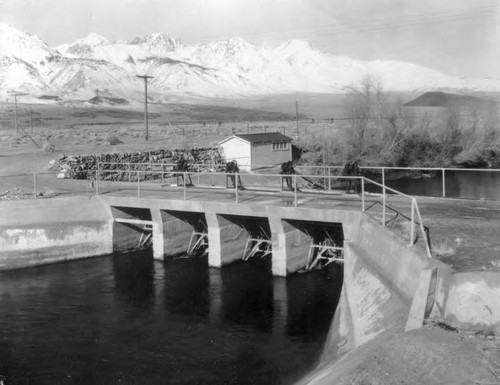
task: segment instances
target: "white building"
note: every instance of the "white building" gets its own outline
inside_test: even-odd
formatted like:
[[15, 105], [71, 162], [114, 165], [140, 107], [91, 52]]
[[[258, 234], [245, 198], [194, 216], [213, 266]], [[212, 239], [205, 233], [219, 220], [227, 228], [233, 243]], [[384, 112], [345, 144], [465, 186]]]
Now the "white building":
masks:
[[275, 132], [268, 133], [232, 135], [219, 143], [219, 151], [226, 162], [234, 160], [238, 163], [240, 170], [248, 171], [257, 166], [279, 165], [285, 162], [292, 160], [292, 139], [280, 133]]

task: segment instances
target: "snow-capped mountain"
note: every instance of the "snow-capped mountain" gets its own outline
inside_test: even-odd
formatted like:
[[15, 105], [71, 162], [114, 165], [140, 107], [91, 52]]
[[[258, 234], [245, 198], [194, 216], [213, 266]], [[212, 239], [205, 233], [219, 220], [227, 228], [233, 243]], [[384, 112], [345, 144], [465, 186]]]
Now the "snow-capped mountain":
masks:
[[256, 47], [240, 38], [188, 46], [182, 44], [180, 40], [163, 33], [156, 33], [126, 41], [113, 41], [94, 33], [71, 43], [52, 48], [37, 37], [0, 23], [0, 96], [12, 91], [28, 92], [32, 95], [51, 95], [66, 99], [88, 100], [95, 96], [104, 96], [129, 100], [142, 100], [143, 84], [136, 74], [147, 74], [154, 77], [150, 82], [150, 98], [157, 100], [167, 100], [169, 96], [242, 97], [252, 95], [292, 93], [299, 92], [330, 93], [343, 92], [365, 76], [370, 75], [381, 81], [386, 89], [404, 91], [450, 89], [484, 91], [500, 91], [500, 80], [467, 80], [454, 77], [410, 63], [394, 61], [363, 61], [329, 54], [316, 49], [308, 42], [297, 40], [288, 41], [275, 48], [267, 47]]

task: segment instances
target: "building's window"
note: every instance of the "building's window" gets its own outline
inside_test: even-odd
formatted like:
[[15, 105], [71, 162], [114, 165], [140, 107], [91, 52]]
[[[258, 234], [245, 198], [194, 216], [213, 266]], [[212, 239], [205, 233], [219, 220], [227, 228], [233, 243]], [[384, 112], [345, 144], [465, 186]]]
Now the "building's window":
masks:
[[273, 151], [286, 150], [288, 149], [288, 143], [286, 142], [273, 142], [272, 145]]

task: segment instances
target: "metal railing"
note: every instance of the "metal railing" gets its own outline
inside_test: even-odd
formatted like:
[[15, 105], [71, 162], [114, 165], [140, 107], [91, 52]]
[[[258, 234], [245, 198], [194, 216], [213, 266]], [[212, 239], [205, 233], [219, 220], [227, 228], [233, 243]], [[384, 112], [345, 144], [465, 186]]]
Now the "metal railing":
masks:
[[364, 166], [360, 169], [365, 169], [380, 170], [382, 179], [382, 183], [385, 184], [386, 170], [414, 171], [436, 171], [441, 173], [442, 197], [446, 197], [446, 171], [457, 172], [500, 172], [500, 169], [478, 168], [457, 168], [435, 167], [392, 167], [370, 166]]
[[[209, 170], [201, 172], [180, 172], [161, 169], [152, 170], [104, 169], [100, 167], [96, 170], [79, 170], [80, 175], [86, 175], [86, 179], [67, 179], [59, 180], [56, 185], [67, 184], [65, 193], [85, 193], [89, 195], [118, 192], [142, 197], [147, 189], [156, 193], [163, 191], [166, 182], [177, 191], [182, 188], [182, 199], [187, 200], [190, 187], [196, 177], [196, 188], [217, 189], [234, 193], [234, 202], [241, 202], [246, 190], [250, 191], [254, 194], [261, 192], [273, 192], [289, 198], [295, 207], [301, 206], [300, 199], [311, 194], [325, 194], [331, 197], [335, 190], [342, 190], [347, 189], [346, 184], [352, 188], [359, 194], [362, 212], [367, 212], [379, 203], [382, 207], [381, 218], [381, 224], [384, 228], [387, 224], [388, 210], [398, 213], [410, 222], [409, 237], [411, 246], [417, 242], [417, 225], [425, 243], [427, 254], [431, 258], [431, 253], [427, 233], [423, 223], [417, 200], [413, 197], [398, 191], [385, 185], [362, 176], [340, 176], [308, 175], [296, 174], [290, 175], [257, 173], [253, 174], [216, 172]], [[45, 187], [56, 184], [53, 179], [57, 176], [52, 173], [33, 173], [16, 176], [18, 182], [20, 176], [24, 176], [23, 185], [26, 190], [32, 183], [33, 198], [38, 199], [41, 181]], [[391, 197], [398, 196], [403, 199], [403, 206], [406, 207], [405, 200], [409, 203], [410, 212], [408, 216], [403, 215], [400, 211], [388, 205], [387, 201], [389, 193]], [[372, 184], [383, 189], [381, 194], [368, 194], [366, 190], [366, 184]], [[117, 174], [122, 180], [104, 180], [110, 174]], [[348, 202], [356, 202], [356, 195], [352, 195]], [[1, 176], [0, 180], [4, 181], [10, 176]], [[367, 207], [368, 198], [372, 204]]]
[[[500, 169], [486, 168], [463, 168], [441, 167], [408, 167], [376, 166], [360, 166], [360, 170], [373, 170], [380, 171], [382, 184], [386, 186], [386, 177], [387, 171], [393, 170], [404, 171], [424, 171], [439, 172], [441, 175], [441, 197], [447, 197], [446, 178], [446, 173], [449, 172], [500, 172]], [[344, 167], [342, 166], [296, 166], [296, 170], [308, 173], [312, 172], [316, 175], [322, 175], [326, 178], [337, 176], [343, 171]]]

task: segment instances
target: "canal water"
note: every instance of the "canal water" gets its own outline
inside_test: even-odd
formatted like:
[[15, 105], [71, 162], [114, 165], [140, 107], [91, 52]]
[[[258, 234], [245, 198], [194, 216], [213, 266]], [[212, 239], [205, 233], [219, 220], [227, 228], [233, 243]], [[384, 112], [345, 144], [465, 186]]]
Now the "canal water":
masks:
[[[482, 199], [500, 201], [500, 172], [491, 172], [487, 171], [483, 172], [469, 171], [445, 171], [445, 189], [446, 197], [472, 199], [478, 200]], [[386, 181], [388, 186], [404, 193], [417, 196], [430, 196], [441, 197], [443, 192], [442, 187], [442, 174], [440, 170], [427, 176], [415, 178], [408, 177]], [[375, 188], [368, 186], [367, 190], [379, 192], [380, 188]]]
[[163, 262], [153, 261], [151, 251], [142, 251], [0, 273], [0, 375], [6, 376], [6, 384], [218, 384], [291, 384], [315, 365], [322, 351], [338, 300], [342, 282], [341, 268], [333, 267], [305, 274], [298, 274], [285, 279], [271, 277], [269, 262], [238, 263], [219, 269], [208, 268], [206, 258], [179, 259]]

